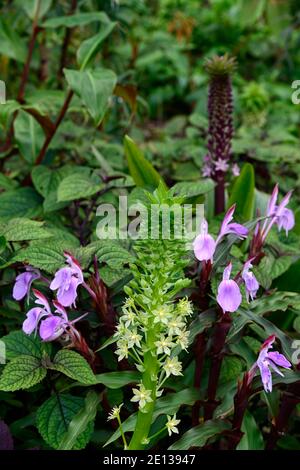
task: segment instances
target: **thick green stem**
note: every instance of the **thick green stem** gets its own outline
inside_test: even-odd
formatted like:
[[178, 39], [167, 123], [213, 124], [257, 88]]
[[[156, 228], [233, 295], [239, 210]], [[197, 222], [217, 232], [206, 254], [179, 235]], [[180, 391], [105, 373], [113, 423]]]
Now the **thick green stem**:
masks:
[[148, 333], [147, 345], [149, 349], [144, 356], [144, 368], [145, 370], [142, 377], [142, 382], [146, 389], [151, 391], [151, 395], [152, 401], [147, 403], [142, 410], [139, 410], [135, 429], [127, 450], [142, 450], [146, 445], [152, 423], [153, 413], [155, 405], [156, 397], [157, 383], [159, 367], [158, 361], [155, 355], [153, 355], [155, 338], [155, 330], [151, 329]]

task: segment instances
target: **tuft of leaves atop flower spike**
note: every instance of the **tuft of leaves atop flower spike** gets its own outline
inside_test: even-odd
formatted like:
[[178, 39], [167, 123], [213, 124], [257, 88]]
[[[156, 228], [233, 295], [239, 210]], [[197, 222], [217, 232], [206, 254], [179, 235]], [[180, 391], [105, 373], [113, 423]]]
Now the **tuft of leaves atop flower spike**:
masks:
[[221, 56], [215, 55], [211, 58], [206, 60], [204, 65], [207, 72], [211, 77], [221, 76], [232, 75], [237, 66], [235, 57], [231, 57], [227, 54]]

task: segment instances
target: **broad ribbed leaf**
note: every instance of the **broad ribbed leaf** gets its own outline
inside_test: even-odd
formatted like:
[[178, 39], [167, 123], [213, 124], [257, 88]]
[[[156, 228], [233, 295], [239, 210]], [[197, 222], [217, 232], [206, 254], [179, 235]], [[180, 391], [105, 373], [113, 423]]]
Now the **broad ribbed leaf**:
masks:
[[0, 378], [0, 390], [5, 391], [12, 391], [29, 388], [43, 380], [46, 375], [46, 370], [42, 365], [40, 360], [34, 357], [26, 355], [20, 355], [9, 362], [5, 367]]
[[18, 331], [12, 331], [7, 335], [2, 337], [1, 340], [5, 343], [6, 351], [6, 358], [9, 360], [13, 359], [21, 355], [31, 356], [37, 359], [41, 359], [45, 354], [50, 355], [52, 347], [51, 343], [46, 343], [41, 341], [37, 336], [31, 335], [27, 335], [20, 330]]
[[[61, 394], [57, 393], [51, 397], [38, 409], [36, 419], [37, 427], [45, 442], [55, 449], [58, 449], [62, 441], [62, 439], [68, 430], [68, 426], [77, 413], [84, 408], [84, 398], [74, 396], [67, 394]], [[89, 441], [93, 428], [93, 424], [91, 421], [87, 426], [83, 433], [78, 436], [72, 448], [78, 450], [84, 448]]]
[[62, 349], [56, 355], [50, 368], [56, 370], [81, 383], [87, 385], [96, 383], [96, 379], [94, 374], [91, 369], [87, 361], [79, 354], [74, 351]]

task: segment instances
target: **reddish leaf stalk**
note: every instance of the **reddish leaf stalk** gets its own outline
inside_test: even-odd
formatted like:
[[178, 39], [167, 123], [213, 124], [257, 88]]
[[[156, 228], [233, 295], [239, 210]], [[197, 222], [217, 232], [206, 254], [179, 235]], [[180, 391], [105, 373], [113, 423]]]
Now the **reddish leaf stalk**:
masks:
[[288, 426], [289, 419], [295, 408], [300, 402], [300, 381], [295, 383], [288, 386], [287, 391], [283, 392], [283, 396], [280, 407], [278, 415], [275, 420], [275, 423], [272, 427], [270, 435], [266, 445], [266, 450], [272, 450], [276, 445], [279, 438], [283, 435], [285, 431]]
[[208, 383], [207, 396], [207, 400], [204, 406], [204, 419], [207, 420], [211, 419], [218, 404], [216, 397], [217, 389], [221, 368], [222, 363], [225, 353], [224, 348], [226, 340], [227, 335], [230, 329], [232, 321], [231, 317], [229, 313], [225, 313], [217, 323], [213, 334], [211, 355], [212, 357]]

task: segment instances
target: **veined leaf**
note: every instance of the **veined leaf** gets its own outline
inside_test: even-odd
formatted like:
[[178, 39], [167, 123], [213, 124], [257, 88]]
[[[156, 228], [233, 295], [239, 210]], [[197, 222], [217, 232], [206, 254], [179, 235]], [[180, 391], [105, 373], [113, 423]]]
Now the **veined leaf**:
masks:
[[25, 356], [23, 355], [31, 356], [37, 359], [41, 359], [46, 354], [50, 356], [51, 351], [52, 347], [51, 343], [47, 343], [43, 342], [37, 337], [33, 335], [27, 335], [20, 330], [16, 331], [12, 331], [7, 335], [2, 337], [0, 340], [4, 342], [6, 349], [6, 358], [10, 360], [20, 356], [20, 355]]
[[[37, 427], [45, 442], [55, 449], [58, 449], [61, 443], [63, 438], [68, 430], [68, 427], [73, 418], [84, 408], [84, 398], [74, 396], [67, 394], [61, 394], [57, 393], [51, 397], [38, 409], [36, 419]], [[85, 430], [77, 438], [73, 446], [75, 450], [83, 449], [89, 441], [93, 428], [93, 423], [89, 422]]]
[[0, 218], [0, 235], [4, 235], [7, 241], [18, 241], [39, 239], [48, 238], [52, 236], [50, 232], [49, 233], [45, 227], [44, 229], [44, 222], [40, 222], [31, 220], [26, 218], [13, 218], [7, 222], [2, 224]]
[[10, 361], [5, 367], [0, 378], [0, 390], [5, 391], [12, 391], [29, 388], [38, 383], [44, 379], [46, 375], [46, 370], [43, 366], [40, 360], [35, 357], [27, 355], [20, 355]]
[[41, 126], [39, 125], [34, 117], [22, 110], [18, 114], [15, 120], [14, 124], [15, 138], [20, 151], [23, 156], [27, 162], [32, 163], [35, 161], [44, 142], [45, 135]]
[[117, 81], [117, 77], [113, 71], [108, 69], [98, 69], [79, 71], [67, 69], [64, 69], [66, 79], [70, 87], [82, 100], [94, 120], [96, 126], [99, 126], [108, 108], [108, 101], [112, 94]]
[[57, 198], [58, 202], [62, 202], [83, 199], [81, 198], [87, 199], [101, 190], [104, 186], [98, 177], [90, 177], [83, 175], [77, 174], [73, 174], [75, 175], [70, 175], [63, 179], [60, 183], [57, 190]]
[[81, 383], [87, 385], [96, 383], [96, 379], [94, 374], [88, 363], [80, 354], [70, 350], [62, 349], [55, 356], [52, 364], [49, 368], [56, 370]]
[[14, 190], [3, 192], [5, 193], [0, 194], [0, 218], [10, 219], [14, 217], [29, 217], [27, 218], [35, 217], [39, 215], [41, 211], [41, 199], [34, 189], [29, 187], [22, 187]]

